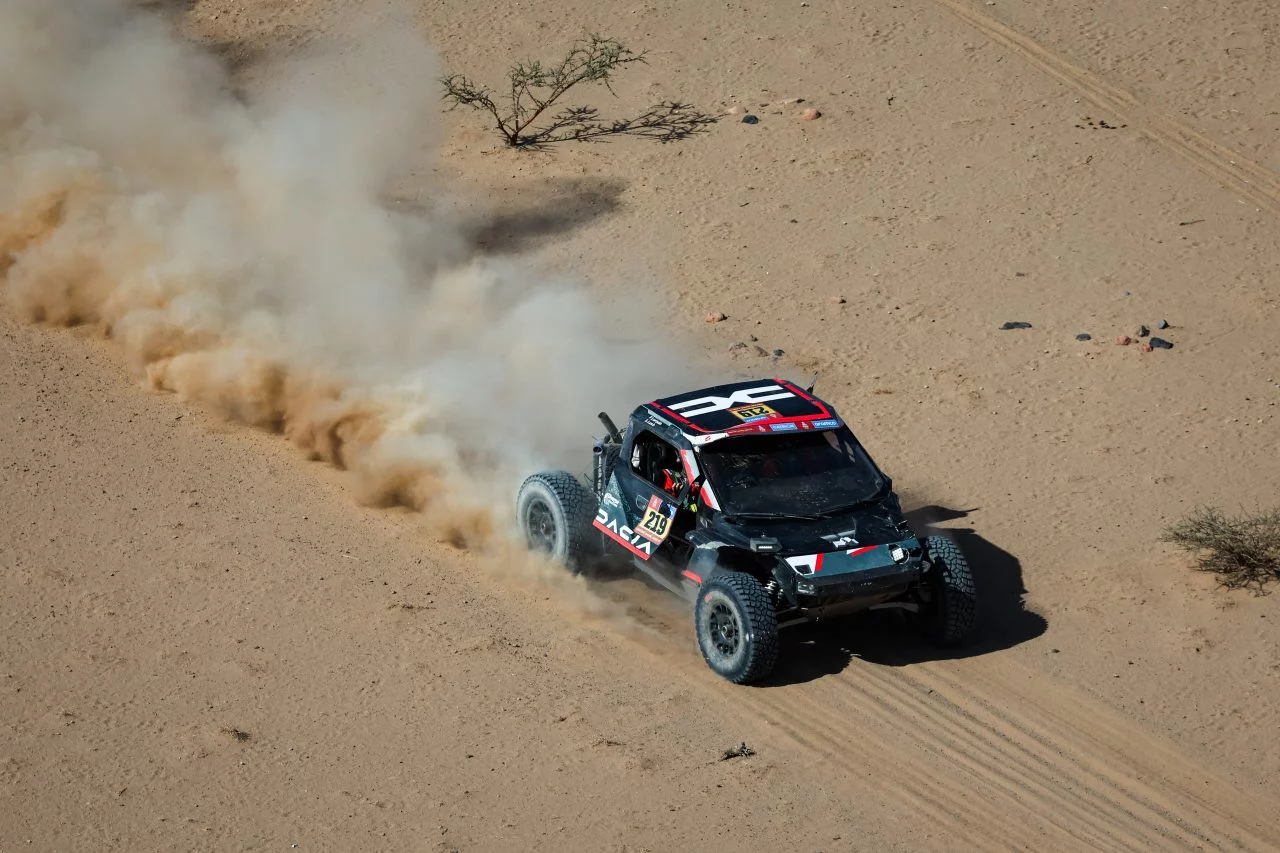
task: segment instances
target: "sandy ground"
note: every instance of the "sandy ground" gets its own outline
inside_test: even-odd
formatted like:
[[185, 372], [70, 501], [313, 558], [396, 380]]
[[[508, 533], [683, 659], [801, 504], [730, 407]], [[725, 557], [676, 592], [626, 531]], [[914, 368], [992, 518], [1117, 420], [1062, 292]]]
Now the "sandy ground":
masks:
[[[916, 521], [954, 530], [978, 570], [987, 621], [978, 647], [941, 660], [888, 619], [865, 619], [833, 639], [789, 643], [789, 663], [766, 688], [731, 688], [702, 666], [680, 607], [628, 580], [600, 585], [599, 595], [624, 603], [648, 630], [598, 618], [483, 569], [472, 555], [432, 542], [413, 513], [358, 508], [344, 475], [306, 461], [278, 437], [232, 426], [171, 396], [145, 393], [115, 347], [86, 328], [50, 331], [2, 314], [0, 364], [0, 849], [826, 850], [897, 849], [1263, 850], [1280, 848], [1277, 623], [1272, 599], [1218, 590], [1157, 539], [1163, 525], [1202, 503], [1247, 510], [1274, 501], [1280, 372], [1274, 287], [1280, 203], [1278, 11], [1265, 2], [1137, 8], [1117, 1], [1059, 8], [930, 0], [885, 4], [423, 3], [416, 19], [451, 68], [498, 79], [509, 58], [542, 55], [589, 28], [653, 51], [648, 65], [624, 71], [607, 106], [625, 112], [670, 95], [717, 113], [738, 105], [761, 116], [754, 126], [727, 115], [706, 134], [668, 146], [627, 139], [530, 155], [500, 150], [478, 114], [448, 114], [439, 151], [422, 160], [487, 251], [588, 279], [601, 302], [621, 302], [639, 287], [660, 295], [668, 327], [716, 369], [806, 379], [812, 374], [895, 480]], [[331, 29], [337, 3], [202, 1], [160, 5], [252, 82], [264, 63]], [[1111, 339], [1165, 318], [1174, 349], [1144, 352]], [[411, 176], [395, 189], [402, 203], [430, 202]], [[745, 740], [757, 754], [720, 762], [722, 752]], [[824, 112], [802, 123], [791, 97]]]

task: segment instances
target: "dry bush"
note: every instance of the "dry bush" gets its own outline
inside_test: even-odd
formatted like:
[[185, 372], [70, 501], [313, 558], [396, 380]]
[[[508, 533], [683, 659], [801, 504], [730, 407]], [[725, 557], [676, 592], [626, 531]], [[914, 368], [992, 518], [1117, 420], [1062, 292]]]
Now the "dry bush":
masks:
[[608, 121], [601, 119], [596, 108], [583, 106], [552, 109], [568, 91], [582, 83], [601, 83], [612, 93], [610, 82], [613, 73], [624, 65], [645, 61], [645, 53], [636, 53], [614, 40], [591, 35], [587, 40], [575, 43], [560, 62], [547, 65], [535, 60], [519, 63], [508, 71], [510, 89], [499, 95], [459, 73], [443, 78], [444, 98], [452, 107], [466, 106], [489, 113], [506, 144], [518, 148], [538, 148], [554, 142], [599, 140], [615, 135], [641, 136], [668, 143], [706, 129], [716, 119], [680, 102], [666, 101], [633, 118]]
[[1197, 569], [1215, 574], [1222, 585], [1231, 588], [1247, 588], [1261, 593], [1267, 584], [1280, 578], [1280, 508], [1259, 514], [1230, 517], [1215, 508], [1204, 508], [1196, 511], [1179, 522], [1166, 528], [1162, 539], [1198, 556]]

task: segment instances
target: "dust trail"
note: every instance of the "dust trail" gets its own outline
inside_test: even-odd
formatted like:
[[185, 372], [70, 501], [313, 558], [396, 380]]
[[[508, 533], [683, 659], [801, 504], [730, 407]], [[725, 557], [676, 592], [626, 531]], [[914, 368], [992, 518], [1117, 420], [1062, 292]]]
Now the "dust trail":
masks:
[[436, 58], [404, 14], [355, 15], [350, 40], [317, 48], [275, 69], [270, 84], [245, 101], [233, 96], [225, 72], [209, 55], [172, 33], [163, 19], [117, 0], [8, 0], [0, 9], [0, 269], [11, 308], [32, 322], [99, 325], [121, 344], [151, 387], [177, 393], [236, 421], [280, 431], [314, 458], [350, 471], [363, 501], [419, 509], [434, 534], [544, 583], [566, 583], [513, 545], [510, 508], [515, 484], [535, 467], [586, 468], [595, 411], [621, 412], [637, 400], [682, 384], [682, 360], [673, 348], [623, 339], [621, 318], [605, 316], [575, 282], [540, 279], [513, 265], [467, 258], [460, 236], [448, 223], [389, 211], [379, 200], [387, 185], [421, 158], [438, 106]]

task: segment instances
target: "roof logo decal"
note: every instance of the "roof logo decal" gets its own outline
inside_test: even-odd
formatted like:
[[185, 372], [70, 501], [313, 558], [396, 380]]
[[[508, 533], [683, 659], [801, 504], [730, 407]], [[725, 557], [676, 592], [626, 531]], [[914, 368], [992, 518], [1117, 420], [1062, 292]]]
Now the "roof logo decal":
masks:
[[735, 390], [727, 397], [712, 395], [670, 404], [666, 407], [689, 419], [710, 413], [728, 410], [737, 406], [753, 405], [797, 396], [790, 391], [784, 389], [781, 385], [775, 384]]

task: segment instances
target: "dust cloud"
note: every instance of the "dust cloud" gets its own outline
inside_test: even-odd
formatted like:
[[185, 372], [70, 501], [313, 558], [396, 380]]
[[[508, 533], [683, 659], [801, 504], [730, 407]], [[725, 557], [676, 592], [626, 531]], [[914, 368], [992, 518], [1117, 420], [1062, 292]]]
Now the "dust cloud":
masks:
[[348, 470], [365, 503], [419, 510], [434, 535], [547, 583], [561, 584], [516, 545], [511, 510], [515, 488], [526, 473], [546, 466], [585, 471], [600, 409], [623, 415], [634, 402], [682, 383], [682, 359], [670, 346], [626, 337], [622, 318], [605, 314], [576, 282], [536, 276], [510, 263], [473, 257], [450, 222], [401, 212], [382, 202], [386, 187], [421, 159], [434, 136], [439, 104], [437, 58], [406, 15], [356, 13], [343, 42], [317, 47], [273, 69], [270, 82], [249, 95], [237, 94], [216, 58], [175, 34], [165, 19], [120, 0], [8, 0], [0, 8], [0, 271], [10, 309], [32, 322], [97, 325], [122, 344], [149, 387], [175, 393], [235, 421], [281, 432], [311, 457]]

